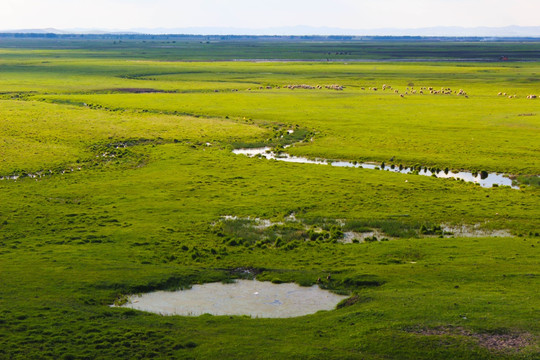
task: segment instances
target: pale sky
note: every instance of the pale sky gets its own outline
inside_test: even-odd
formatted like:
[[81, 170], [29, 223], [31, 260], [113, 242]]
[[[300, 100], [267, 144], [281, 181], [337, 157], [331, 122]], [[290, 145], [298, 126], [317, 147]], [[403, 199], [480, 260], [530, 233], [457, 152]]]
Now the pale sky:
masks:
[[353, 29], [398, 28], [415, 28], [441, 26], [477, 27], [481, 26], [498, 27], [511, 25], [530, 26], [540, 26], [540, 0], [0, 0], [0, 30], [15, 29], [55, 28], [60, 29], [85, 28], [127, 30], [137, 28], [233, 27], [238, 28], [266, 28], [301, 25]]

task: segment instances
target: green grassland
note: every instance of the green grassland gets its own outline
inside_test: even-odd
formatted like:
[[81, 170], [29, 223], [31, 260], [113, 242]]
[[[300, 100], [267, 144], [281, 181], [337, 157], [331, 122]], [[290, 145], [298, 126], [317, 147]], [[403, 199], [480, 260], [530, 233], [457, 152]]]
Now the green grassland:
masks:
[[333, 61], [375, 59], [380, 60], [422, 59], [443, 60], [453, 59], [484, 60], [492, 61], [506, 55], [512, 60], [524, 61], [537, 60], [540, 55], [538, 47], [538, 39], [516, 39], [512, 41], [481, 41], [477, 38], [463, 39], [456, 41], [441, 41], [436, 38], [402, 38], [398, 39], [384, 38], [364, 38], [346, 39], [346, 37], [330, 39], [311, 37], [253, 37], [215, 36], [132, 36], [126, 35], [98, 37], [91, 39], [82, 37], [54, 38], [15, 37], [0, 33], [4, 57], [19, 57], [22, 50], [26, 59], [42, 57], [44, 54], [54, 58], [105, 59], [141, 59], [175, 61], [181, 60], [196, 61], [225, 61], [243, 59], [256, 59]]
[[[539, 94], [540, 62], [487, 63], [457, 62], [170, 62], [170, 50], [155, 42], [100, 46], [93, 42], [6, 41], [0, 51], [0, 176], [21, 175], [20, 179], [0, 181], [0, 359], [192, 358], [257, 359], [538, 359], [540, 330], [539, 270], [540, 192], [535, 176], [540, 173], [540, 100], [525, 99], [528, 94]], [[261, 280], [311, 285], [331, 274], [320, 286], [352, 297], [338, 309], [290, 319], [258, 319], [235, 316], [162, 316], [108, 306], [123, 295], [245, 277], [247, 268]], [[485, 188], [459, 181], [362, 169], [278, 162], [232, 154], [233, 147], [291, 143], [304, 139], [287, 151], [307, 157], [382, 162], [394, 157], [395, 164], [503, 172], [524, 177], [520, 191], [507, 187]], [[182, 60], [268, 57], [270, 45], [264, 42], [258, 52], [226, 44], [201, 51], [195, 43], [174, 54]], [[512, 237], [440, 237], [422, 229], [434, 229], [441, 224], [477, 226], [487, 231], [506, 230]], [[225, 215], [283, 221], [293, 213], [309, 230], [295, 222], [259, 232], [245, 226], [246, 221], [222, 223]], [[380, 228], [390, 240], [346, 244], [339, 241], [342, 230]], [[383, 44], [384, 49], [434, 53], [442, 52], [440, 46]], [[412, 94], [412, 87], [452, 88], [451, 95]], [[491, 57], [489, 45], [479, 44], [469, 51]], [[287, 89], [288, 84], [322, 85], [322, 89]], [[515, 51], [531, 51], [530, 45], [510, 44]], [[300, 43], [297, 58], [303, 59], [308, 45]], [[290, 44], [274, 44], [273, 50], [294, 49]], [[323, 87], [332, 83], [344, 86], [341, 92]], [[345, 43], [352, 53], [368, 50]], [[453, 44], [456, 59], [464, 44]], [[313, 237], [313, 228], [328, 236]], [[468, 97], [453, 93], [463, 88]], [[328, 43], [321, 51], [335, 51]], [[42, 173], [38, 179], [24, 175]], [[517, 97], [498, 96], [500, 91]], [[381, 90], [383, 83], [394, 89]]]

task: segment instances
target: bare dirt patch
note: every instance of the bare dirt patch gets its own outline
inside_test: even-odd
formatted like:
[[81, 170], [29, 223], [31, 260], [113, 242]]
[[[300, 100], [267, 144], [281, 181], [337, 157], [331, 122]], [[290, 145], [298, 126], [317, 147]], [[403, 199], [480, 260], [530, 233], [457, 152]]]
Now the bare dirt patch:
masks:
[[414, 329], [408, 330], [408, 332], [428, 336], [437, 336], [454, 335], [472, 338], [477, 342], [479, 346], [486, 348], [492, 351], [504, 352], [505, 351], [519, 351], [529, 347], [533, 347], [538, 348], [538, 338], [530, 333], [524, 332], [513, 332], [509, 331], [499, 332], [495, 332], [475, 333], [461, 327], [441, 327], [426, 329]]

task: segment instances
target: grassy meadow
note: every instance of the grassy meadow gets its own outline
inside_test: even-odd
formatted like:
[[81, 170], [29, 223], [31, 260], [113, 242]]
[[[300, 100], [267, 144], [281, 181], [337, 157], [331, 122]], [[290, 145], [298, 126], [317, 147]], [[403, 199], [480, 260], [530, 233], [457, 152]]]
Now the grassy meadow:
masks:
[[[490, 58], [501, 52], [535, 58], [535, 44], [449, 44], [446, 50], [438, 44], [384, 44], [242, 43], [236, 47], [226, 43], [103, 42], [2, 39], [0, 46], [0, 178], [0, 231], [0, 359], [280, 359], [538, 359], [540, 352], [540, 249], [540, 99], [526, 99], [531, 93], [540, 96], [540, 61], [464, 62], [462, 58]], [[255, 274], [259, 280], [313, 285], [321, 278], [321, 287], [351, 296], [335, 310], [290, 319], [258, 319], [245, 316], [163, 316], [109, 306], [124, 295], [240, 278]], [[487, 188], [461, 181], [364, 169], [281, 162], [232, 154], [233, 148], [293, 144], [287, 152], [305, 157], [505, 173], [521, 179], [519, 191], [506, 186]], [[348, 49], [339, 61], [225, 61], [235, 59], [269, 59], [280, 53], [284, 59], [320, 60], [320, 53], [336, 52], [336, 46]], [[384, 238], [344, 244], [343, 231], [384, 232]], [[438, 230], [440, 225], [481, 229], [483, 236], [455, 237]], [[280, 223], [264, 231], [248, 226], [245, 218], [265, 219]], [[382, 58], [430, 58], [451, 56], [455, 61], [376, 61]], [[239, 220], [225, 221], [224, 216], [236, 216]]]

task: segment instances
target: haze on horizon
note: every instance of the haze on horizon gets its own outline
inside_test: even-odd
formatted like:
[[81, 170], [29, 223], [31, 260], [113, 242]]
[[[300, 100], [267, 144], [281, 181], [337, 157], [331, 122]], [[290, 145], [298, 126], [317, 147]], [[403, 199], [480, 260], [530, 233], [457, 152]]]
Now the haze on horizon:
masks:
[[94, 0], [2, 0], [0, 4], [0, 30], [52, 28], [61, 29], [99, 29], [128, 31], [133, 29], [180, 28], [200, 28], [204, 27], [219, 28], [256, 29], [300, 26], [352, 29], [370, 29], [393, 28], [411, 29], [446, 26], [471, 27], [539, 26], [540, 1], [534, 0], [340, 0], [267, 0], [263, 1], [243, 0]]

